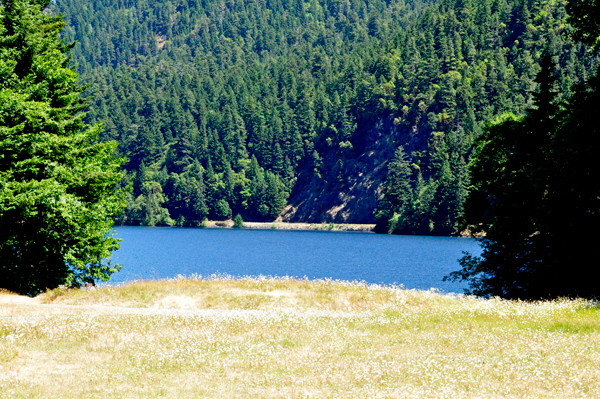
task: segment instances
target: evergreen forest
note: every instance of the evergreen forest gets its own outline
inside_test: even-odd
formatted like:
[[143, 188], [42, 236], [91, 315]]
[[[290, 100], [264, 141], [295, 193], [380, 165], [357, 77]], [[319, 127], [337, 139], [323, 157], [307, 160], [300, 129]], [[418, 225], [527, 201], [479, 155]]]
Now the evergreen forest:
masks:
[[103, 123], [100, 141], [118, 141], [117, 154], [126, 158], [120, 189], [130, 187], [125, 210], [116, 217], [117, 224], [199, 226], [206, 220], [224, 220], [239, 215], [249, 221], [272, 221], [281, 216], [286, 221], [353, 223], [377, 223], [378, 232], [443, 235], [456, 234], [470, 183], [469, 163], [475, 142], [491, 121], [508, 112], [520, 117], [534, 106], [540, 62], [546, 53], [552, 61], [557, 103], [570, 100], [575, 86], [591, 77], [599, 66], [598, 59], [585, 45], [568, 40], [566, 1], [504, 0], [202, 0], [54, 0], [48, 12], [63, 15], [67, 24], [62, 34], [66, 43], [77, 41], [70, 53], [90, 101], [85, 123]]

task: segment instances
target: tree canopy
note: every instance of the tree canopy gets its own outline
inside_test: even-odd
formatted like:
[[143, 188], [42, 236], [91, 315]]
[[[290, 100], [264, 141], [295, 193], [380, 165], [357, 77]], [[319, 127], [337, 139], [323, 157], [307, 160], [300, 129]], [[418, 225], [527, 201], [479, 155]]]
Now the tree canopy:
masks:
[[61, 16], [51, 16], [43, 12], [49, 1], [0, 0], [0, 287], [19, 293], [33, 295], [62, 284], [75, 286], [98, 279], [105, 280], [119, 268], [106, 261], [119, 242], [112, 234], [113, 217], [124, 208], [123, 190], [115, 190], [115, 184], [122, 178], [121, 167], [123, 160], [114, 156], [115, 142], [97, 142], [102, 126], [83, 123], [86, 102], [79, 97], [82, 90], [67, 52], [73, 48], [58, 37], [64, 25]]
[[[600, 298], [600, 288], [597, 283], [600, 273], [600, 269], [593, 253], [599, 236], [597, 226], [600, 221], [600, 190], [596, 182], [600, 181], [600, 168], [597, 162], [600, 92], [598, 74], [577, 86], [572, 98], [559, 100], [556, 68], [548, 54], [543, 59], [537, 79], [538, 87], [533, 108], [522, 118], [506, 115], [492, 123], [477, 142], [479, 147], [470, 166], [473, 186], [464, 206], [464, 227], [486, 235], [480, 239], [483, 249], [481, 257], [467, 255], [461, 259], [462, 270], [451, 274], [450, 278], [469, 281], [472, 292], [482, 295], [497, 295], [510, 298], [535, 299], [569, 296]], [[574, 14], [575, 37], [583, 38], [591, 45], [597, 44], [599, 14], [574, 2], [569, 8]]]
[[[136, 225], [198, 225], [204, 218], [225, 219], [239, 213], [246, 221], [274, 220], [288, 204], [298, 209], [292, 221], [374, 223], [376, 214], [381, 231], [408, 234], [455, 234], [469, 179], [468, 164], [473, 142], [489, 121], [508, 111], [520, 118], [532, 104], [541, 53], [548, 47], [556, 64], [560, 98], [569, 94], [572, 85], [588, 78], [598, 61], [583, 44], [570, 42], [560, 33], [567, 28], [564, 1], [509, 0], [371, 1], [360, 0], [262, 1], [171, 1], [56, 0], [49, 9], [66, 13], [68, 24], [62, 36], [80, 42], [72, 51], [82, 82], [90, 85], [85, 93], [93, 98], [86, 121], [104, 123], [103, 139], [119, 141], [118, 152], [128, 158], [123, 184], [133, 186], [126, 211], [118, 217], [118, 223]], [[408, 196], [386, 195], [388, 170], [398, 147], [402, 145], [408, 169], [402, 174]]]

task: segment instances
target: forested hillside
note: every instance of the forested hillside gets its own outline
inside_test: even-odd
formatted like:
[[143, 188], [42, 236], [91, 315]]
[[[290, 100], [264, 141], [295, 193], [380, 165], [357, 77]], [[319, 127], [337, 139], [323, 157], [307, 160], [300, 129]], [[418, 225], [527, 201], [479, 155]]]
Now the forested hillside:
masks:
[[564, 1], [443, 0], [437, 3], [392, 1], [214, 1], [176, 1], [56, 0], [52, 11], [66, 14], [65, 40], [79, 42], [71, 52], [92, 100], [87, 119], [104, 123], [103, 139], [119, 141], [119, 152], [127, 157], [125, 185], [133, 186], [126, 211], [119, 217], [117, 223], [156, 225], [200, 225], [203, 219], [224, 219], [239, 213], [247, 220], [273, 220], [281, 214], [286, 221], [363, 223], [377, 220], [380, 230], [402, 233], [452, 234], [470, 182], [467, 169], [472, 143], [487, 122], [505, 111], [521, 115], [531, 105], [539, 59], [548, 50], [557, 68], [561, 96], [568, 96], [573, 84], [587, 78], [598, 62], [580, 44], [568, 43], [560, 32], [567, 28]]

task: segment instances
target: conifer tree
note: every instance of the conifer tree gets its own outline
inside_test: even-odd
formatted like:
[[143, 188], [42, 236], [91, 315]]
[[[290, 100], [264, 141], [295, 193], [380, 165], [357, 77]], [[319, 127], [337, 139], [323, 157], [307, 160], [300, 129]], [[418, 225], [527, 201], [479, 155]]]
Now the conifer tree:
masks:
[[85, 102], [80, 98], [81, 88], [77, 83], [77, 73], [69, 66], [70, 58], [67, 54], [72, 47], [58, 38], [64, 24], [61, 17], [48, 16], [43, 11], [50, 1], [2, 0], [0, 4], [0, 226], [0, 287], [23, 294], [33, 295], [62, 284], [76, 286], [96, 280], [106, 280], [119, 268], [105, 261], [118, 246], [118, 241], [112, 234], [113, 219], [125, 205], [125, 192], [115, 189], [115, 184], [123, 177], [120, 171], [122, 160], [114, 156], [116, 142], [97, 142], [101, 126], [83, 124]]
[[381, 232], [393, 232], [397, 230], [406, 231], [406, 223], [408, 216], [413, 194], [411, 184], [411, 174], [410, 166], [403, 148], [400, 147], [396, 150], [394, 158], [388, 165], [388, 177], [383, 188], [383, 196], [380, 202], [378, 213], [376, 215], [376, 231]]
[[[210, 158], [218, 184], [215, 191], [207, 181], [206, 191], [212, 211], [221, 199], [227, 201], [234, 214], [242, 211], [250, 192], [246, 176], [254, 154], [263, 169], [279, 175], [294, 204], [301, 206], [292, 218], [327, 218], [327, 209], [343, 204], [344, 190], [359, 186], [368, 174], [358, 172], [374, 157], [364, 157], [368, 145], [376, 156], [391, 157], [399, 144], [404, 146], [408, 162], [427, 190], [415, 194], [403, 233], [447, 234], [459, 214], [467, 178], [461, 177], [473, 143], [488, 122], [507, 111], [520, 117], [532, 106], [539, 56], [545, 47], [553, 51], [561, 89], [559, 100], [571, 96], [571, 84], [588, 79], [598, 60], [580, 44], [569, 43], [556, 32], [571, 29], [565, 21], [563, 2], [442, 0], [433, 2], [392, 0], [370, 3], [360, 0], [337, 4], [313, 2], [300, 7], [288, 2], [261, 2], [260, 7], [212, 1], [191, 4], [184, 0], [176, 7], [164, 0], [136, 4], [99, 0], [97, 7], [83, 7], [88, 0], [63, 0], [51, 3], [49, 12], [65, 11], [75, 23], [63, 36], [82, 43], [73, 49], [74, 63], [79, 64], [82, 82], [91, 84], [85, 94], [96, 97], [86, 121], [104, 121], [106, 129], [101, 138], [119, 140], [119, 152], [129, 158], [125, 169], [133, 173], [143, 161], [150, 169], [185, 176], [185, 171], [196, 158], [207, 171]], [[335, 217], [371, 221], [371, 210], [364, 204], [373, 204], [383, 177], [379, 171], [364, 194], [370, 200], [344, 203], [357, 205], [358, 212], [338, 212]], [[161, 205], [179, 219], [180, 204], [168, 179], [153, 179], [162, 185], [166, 201]], [[594, 2], [581, 1], [576, 7], [597, 7]], [[231, 181], [237, 193], [243, 197], [231, 199]], [[302, 201], [309, 190], [316, 201]], [[132, 178], [138, 196], [142, 184]], [[410, 182], [416, 191], [417, 177]], [[445, 158], [451, 166], [443, 170]]]
[[483, 250], [481, 257], [467, 255], [460, 260], [462, 270], [452, 273], [449, 279], [469, 281], [472, 293], [526, 299], [554, 298], [561, 296], [600, 297], [600, 290], [596, 284], [600, 270], [587, 256], [585, 248], [597, 241], [598, 234], [588, 228], [599, 222], [600, 194], [597, 186], [590, 186], [589, 181], [600, 179], [600, 171], [595, 160], [596, 141], [585, 141], [585, 135], [594, 136], [597, 130], [594, 121], [598, 113], [598, 95], [597, 76], [578, 89], [571, 104], [557, 105], [556, 79], [550, 56], [546, 54], [541, 63], [541, 70], [536, 80], [540, 89], [535, 94], [535, 108], [522, 119], [509, 115], [491, 125], [479, 142], [480, 148], [471, 169], [474, 187], [465, 204], [465, 226], [476, 232], [485, 232], [485, 236], [480, 239]]

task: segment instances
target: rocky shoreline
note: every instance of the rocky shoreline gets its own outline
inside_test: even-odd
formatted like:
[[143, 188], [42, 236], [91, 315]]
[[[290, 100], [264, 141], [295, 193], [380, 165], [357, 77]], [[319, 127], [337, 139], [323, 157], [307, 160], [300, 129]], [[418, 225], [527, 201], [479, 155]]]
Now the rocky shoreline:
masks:
[[[298, 223], [276, 222], [268, 222], [264, 223], [260, 222], [244, 222], [241, 228], [250, 229], [262, 229], [285, 230], [324, 231], [362, 232], [373, 232], [375, 225], [373, 224], [353, 224], [319, 223]], [[230, 220], [226, 221], [208, 221], [206, 227], [209, 228], [234, 228], [234, 222]]]

